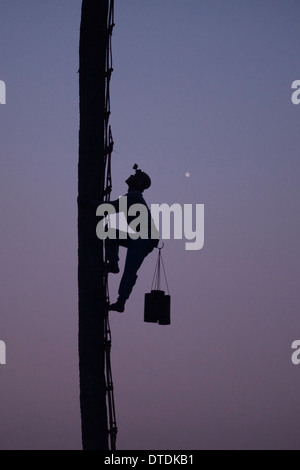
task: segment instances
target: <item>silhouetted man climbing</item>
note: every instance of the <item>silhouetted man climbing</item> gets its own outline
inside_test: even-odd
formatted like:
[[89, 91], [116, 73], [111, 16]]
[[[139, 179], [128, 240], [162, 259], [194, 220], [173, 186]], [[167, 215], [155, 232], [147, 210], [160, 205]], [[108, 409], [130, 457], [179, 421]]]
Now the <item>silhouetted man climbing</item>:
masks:
[[[147, 232], [146, 237], [133, 239], [127, 233], [125, 239], [123, 234], [118, 230], [115, 231], [116, 239], [107, 238], [105, 242], [107, 267], [108, 272], [117, 274], [120, 272], [119, 265], [119, 247], [122, 246], [128, 249], [127, 254], [124, 271], [119, 288], [119, 296], [117, 302], [110, 305], [110, 311], [124, 312], [126, 302], [129, 298], [137, 279], [137, 273], [144, 260], [158, 245], [159, 241], [159, 237], [148, 207], [143, 197], [143, 192], [151, 186], [151, 179], [147, 174], [138, 169], [138, 165], [135, 165], [136, 174], [130, 176], [126, 181], [128, 188], [128, 193], [117, 201], [109, 202], [114, 208], [117, 213], [123, 212], [121, 199], [126, 198], [127, 210], [125, 214], [129, 226], [136, 218], [136, 216], [129, 216], [130, 208], [134, 205], [138, 204], [146, 207], [147, 221]], [[139, 234], [139, 227], [135, 233]]]

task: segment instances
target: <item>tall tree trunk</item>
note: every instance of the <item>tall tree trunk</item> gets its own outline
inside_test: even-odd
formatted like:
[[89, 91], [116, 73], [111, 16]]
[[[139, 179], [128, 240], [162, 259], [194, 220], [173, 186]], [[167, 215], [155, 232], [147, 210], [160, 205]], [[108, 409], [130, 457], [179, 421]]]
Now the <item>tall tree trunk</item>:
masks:
[[79, 193], [78, 226], [79, 247], [78, 251], [79, 261], [78, 271], [79, 291], [79, 350], [80, 372], [80, 392], [82, 427], [82, 438], [84, 450], [108, 450], [108, 431], [106, 401], [106, 388], [104, 370], [104, 337], [105, 293], [103, 287], [103, 245], [96, 235], [96, 221], [95, 210], [82, 202], [89, 199], [102, 200], [104, 181], [104, 125], [105, 93], [105, 60], [108, 5], [108, 0], [83, 0], [82, 7], [80, 46], [80, 121], [79, 144]]

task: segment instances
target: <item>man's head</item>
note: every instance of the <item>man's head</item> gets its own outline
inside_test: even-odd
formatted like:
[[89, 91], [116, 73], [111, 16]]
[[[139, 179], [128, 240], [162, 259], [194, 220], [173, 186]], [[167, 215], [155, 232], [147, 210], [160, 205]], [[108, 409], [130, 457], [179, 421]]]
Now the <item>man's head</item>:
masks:
[[135, 174], [130, 176], [126, 181], [127, 184], [129, 188], [129, 190], [137, 190], [141, 192], [151, 187], [151, 180], [149, 176], [145, 173], [138, 169], [138, 165], [136, 165], [132, 168], [137, 172]]

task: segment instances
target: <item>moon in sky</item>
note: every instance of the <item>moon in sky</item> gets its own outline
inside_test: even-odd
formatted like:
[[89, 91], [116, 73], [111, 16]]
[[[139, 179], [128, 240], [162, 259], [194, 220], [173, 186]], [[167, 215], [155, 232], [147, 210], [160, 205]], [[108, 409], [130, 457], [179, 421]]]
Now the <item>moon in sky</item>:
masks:
[[191, 176], [189, 172], [186, 172], [185, 176], [188, 178], [190, 178], [190, 176]]

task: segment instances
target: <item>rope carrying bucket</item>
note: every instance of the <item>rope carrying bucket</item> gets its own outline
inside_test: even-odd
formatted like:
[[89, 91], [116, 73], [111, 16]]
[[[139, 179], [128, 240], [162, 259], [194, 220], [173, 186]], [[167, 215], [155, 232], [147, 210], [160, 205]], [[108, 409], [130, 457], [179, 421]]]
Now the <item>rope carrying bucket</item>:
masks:
[[[171, 325], [171, 298], [170, 294], [166, 275], [161, 252], [164, 246], [162, 248], [158, 248], [159, 252], [158, 258], [155, 271], [151, 289], [151, 292], [145, 294], [145, 298], [144, 321], [147, 323], [157, 323], [160, 325]], [[167, 287], [168, 295], [161, 288], [161, 274], [162, 270], [164, 275]]]

